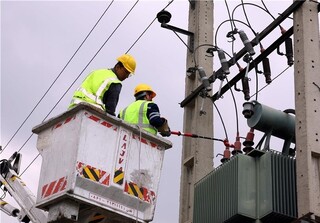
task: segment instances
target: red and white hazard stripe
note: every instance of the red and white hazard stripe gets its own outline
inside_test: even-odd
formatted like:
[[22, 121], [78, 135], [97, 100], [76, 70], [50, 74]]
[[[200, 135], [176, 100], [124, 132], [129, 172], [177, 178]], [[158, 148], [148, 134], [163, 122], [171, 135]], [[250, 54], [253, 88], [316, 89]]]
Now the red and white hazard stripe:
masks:
[[63, 121], [53, 126], [52, 129], [56, 129], [62, 126], [63, 125], [67, 124], [68, 123], [76, 118], [76, 115], [69, 117]]
[[110, 179], [110, 174], [106, 173], [108, 172], [102, 171], [101, 172], [101, 176], [100, 174], [101, 178], [99, 179], [99, 183], [104, 184], [102, 185], [107, 185], [108, 187]]
[[158, 145], [155, 143], [149, 141], [143, 138], [141, 138], [138, 136], [133, 134], [133, 139], [139, 140], [139, 137], [141, 142], [154, 148], [157, 148]]
[[67, 181], [67, 177], [63, 177], [59, 179], [43, 186], [42, 188], [42, 192], [41, 197], [44, 198], [45, 198], [52, 195], [57, 193], [66, 189]]
[[77, 163], [76, 168], [77, 172], [82, 173], [83, 169], [85, 166], [85, 164], [79, 161], [77, 161]]
[[117, 126], [114, 125], [98, 117], [87, 112], [85, 112], [85, 116], [90, 119], [108, 128], [112, 128], [115, 131], [117, 131]]

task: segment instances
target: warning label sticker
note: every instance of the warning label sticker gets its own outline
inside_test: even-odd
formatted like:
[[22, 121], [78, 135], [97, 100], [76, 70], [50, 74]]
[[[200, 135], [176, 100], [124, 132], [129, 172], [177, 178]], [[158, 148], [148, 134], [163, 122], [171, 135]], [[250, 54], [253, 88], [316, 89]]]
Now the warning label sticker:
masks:
[[131, 215], [136, 215], [136, 210], [125, 206], [119, 203], [114, 201], [100, 196], [92, 193], [89, 193], [89, 199], [93, 200], [97, 202], [113, 208], [120, 211], [127, 213]]

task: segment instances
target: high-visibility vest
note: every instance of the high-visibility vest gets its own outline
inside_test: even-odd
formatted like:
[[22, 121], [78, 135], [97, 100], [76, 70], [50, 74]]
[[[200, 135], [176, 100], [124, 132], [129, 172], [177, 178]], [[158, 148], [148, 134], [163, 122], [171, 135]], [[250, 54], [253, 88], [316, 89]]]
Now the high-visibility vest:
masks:
[[112, 83], [121, 83], [121, 82], [113, 71], [108, 69], [100, 69], [102, 70], [97, 70], [90, 73], [82, 83], [80, 87], [75, 91], [71, 102], [69, 106], [69, 109], [82, 102], [86, 102], [104, 110], [105, 110], [105, 106], [102, 100], [103, 100], [104, 93], [107, 91]]
[[153, 102], [151, 102], [144, 100], [137, 100], [124, 109], [120, 111], [119, 116], [121, 119], [130, 124], [135, 124], [139, 126], [146, 131], [154, 135], [158, 134], [157, 133], [157, 129], [151, 125], [147, 117], [147, 112], [148, 104]]

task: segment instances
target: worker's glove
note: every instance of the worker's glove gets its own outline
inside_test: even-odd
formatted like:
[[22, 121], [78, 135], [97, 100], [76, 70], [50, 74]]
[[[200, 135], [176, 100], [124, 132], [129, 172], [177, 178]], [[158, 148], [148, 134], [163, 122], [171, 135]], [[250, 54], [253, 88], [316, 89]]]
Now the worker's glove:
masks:
[[163, 120], [164, 118], [164, 123], [162, 124], [163, 125], [157, 128], [161, 136], [165, 137], [169, 137], [171, 135], [171, 131], [168, 125], [168, 123], [166, 119], [164, 117]]
[[164, 137], [167, 137], [171, 136], [171, 132], [170, 129], [167, 131], [160, 132], [160, 135]]

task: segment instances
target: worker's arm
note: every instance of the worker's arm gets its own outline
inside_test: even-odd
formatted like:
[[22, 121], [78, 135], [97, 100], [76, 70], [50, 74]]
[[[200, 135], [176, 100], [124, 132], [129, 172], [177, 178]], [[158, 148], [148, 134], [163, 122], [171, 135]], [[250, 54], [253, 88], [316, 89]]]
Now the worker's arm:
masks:
[[147, 116], [151, 125], [158, 129], [158, 130], [162, 136], [170, 136], [171, 134], [170, 129], [169, 127], [166, 119], [160, 116], [160, 112], [158, 106], [154, 103], [149, 103], [148, 106], [147, 112]]
[[164, 121], [164, 120], [165, 119], [160, 117], [160, 112], [158, 107], [157, 104], [153, 103], [149, 103], [148, 105], [147, 114], [147, 118], [148, 118], [151, 125], [157, 128], [163, 125]]
[[121, 91], [122, 85], [119, 83], [112, 83], [109, 88], [105, 93], [103, 97], [103, 102], [105, 105], [106, 111], [107, 113], [112, 115], [115, 116], [115, 112], [117, 104], [118, 104], [119, 96]]

